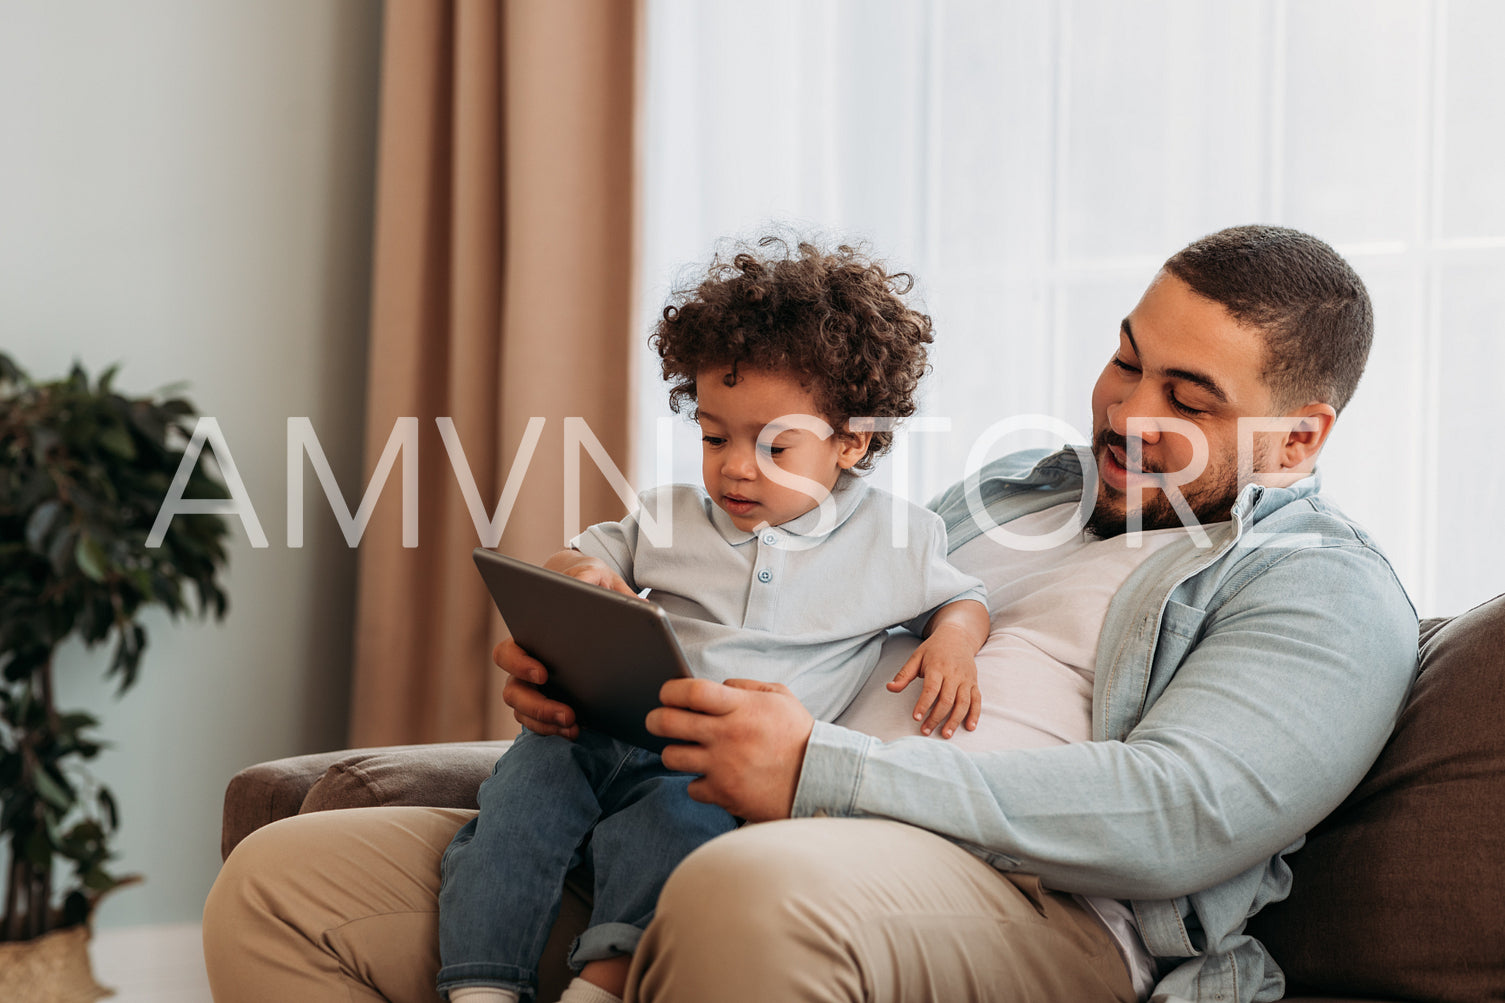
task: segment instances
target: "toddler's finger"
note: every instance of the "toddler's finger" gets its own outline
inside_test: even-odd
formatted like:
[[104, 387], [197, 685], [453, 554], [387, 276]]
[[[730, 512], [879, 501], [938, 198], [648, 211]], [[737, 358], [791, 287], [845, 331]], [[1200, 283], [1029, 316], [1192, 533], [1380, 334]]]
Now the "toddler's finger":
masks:
[[[958, 697], [959, 683], [949, 679], [944, 681], [943, 686], [927, 719], [922, 726], [922, 734], [929, 734], [944, 723], [952, 716]], [[948, 728], [942, 732], [944, 737], [948, 737], [953, 728]]]
[[626, 582], [620, 577], [612, 574], [609, 580], [606, 584], [608, 588], [633, 598], [642, 598], [628, 586]]
[[911, 657], [901, 668], [892, 681], [886, 684], [886, 688], [893, 692], [901, 692], [919, 673], [919, 658]]
[[[934, 731], [949, 715], [956, 699], [956, 684], [949, 680], [944, 680], [941, 684], [928, 716], [921, 726], [921, 733], [927, 735]], [[931, 686], [927, 680], [927, 690]]]
[[972, 699], [973, 689], [966, 686], [959, 686], [955, 695], [955, 701], [943, 731], [943, 737], [948, 738], [952, 737], [958, 728], [964, 726], [971, 717]]
[[975, 731], [979, 723], [982, 706], [982, 702], [979, 688], [974, 684], [971, 688], [971, 701], [965, 724], [966, 730]]
[[[927, 709], [933, 714], [936, 702], [940, 695], [943, 680], [935, 672], [925, 676], [925, 681], [914, 709], [913, 716], [916, 721], [921, 721], [925, 718]], [[922, 733], [927, 734], [933, 726], [933, 722], [927, 722], [921, 727]]]

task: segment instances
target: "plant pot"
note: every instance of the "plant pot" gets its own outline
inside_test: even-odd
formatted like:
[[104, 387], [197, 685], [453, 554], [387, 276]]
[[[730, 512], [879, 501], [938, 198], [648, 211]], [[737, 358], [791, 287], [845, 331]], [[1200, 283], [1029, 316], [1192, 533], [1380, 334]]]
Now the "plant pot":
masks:
[[8, 1003], [91, 1003], [114, 994], [112, 990], [100, 986], [94, 979], [88, 952], [90, 929], [86, 923], [57, 930], [28, 941], [0, 942], [0, 999]]

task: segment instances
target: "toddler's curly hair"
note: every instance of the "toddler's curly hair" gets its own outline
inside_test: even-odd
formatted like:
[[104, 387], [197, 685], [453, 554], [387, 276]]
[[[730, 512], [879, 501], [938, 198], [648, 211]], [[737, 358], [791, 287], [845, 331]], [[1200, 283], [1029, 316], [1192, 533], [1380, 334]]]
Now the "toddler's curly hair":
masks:
[[[696, 373], [708, 367], [729, 366], [728, 386], [736, 383], [738, 368], [790, 372], [810, 390], [826, 421], [840, 434], [847, 433], [849, 420], [854, 416], [907, 418], [915, 411], [914, 393], [927, 368], [927, 346], [933, 341], [931, 318], [903, 301], [915, 284], [910, 273], [892, 272], [854, 246], [842, 245], [829, 252], [803, 240], [791, 247], [782, 237], [766, 236], [753, 245], [739, 244], [715, 256], [699, 283], [676, 290], [649, 340], [661, 359], [662, 376], [671, 384], [669, 403], [676, 414], [697, 401]], [[892, 443], [892, 432], [876, 431], [856, 468], [866, 470]]]

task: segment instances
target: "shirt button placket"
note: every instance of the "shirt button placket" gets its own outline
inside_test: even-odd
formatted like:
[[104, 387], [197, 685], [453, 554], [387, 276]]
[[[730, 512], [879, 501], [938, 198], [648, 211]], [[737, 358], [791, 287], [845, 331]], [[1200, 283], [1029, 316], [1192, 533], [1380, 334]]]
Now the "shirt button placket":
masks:
[[757, 629], [769, 629], [776, 604], [771, 590], [761, 588], [772, 583], [774, 579], [774, 571], [766, 565], [778, 563], [778, 552], [773, 548], [780, 538], [770, 529], [765, 529], [756, 537], [758, 549], [753, 577], [755, 583], [749, 598], [748, 606], [743, 625]]
[[[772, 529], [765, 529], [761, 536], [761, 543], [771, 548], [778, 543], [778, 537]], [[769, 584], [773, 578], [773, 572], [766, 567], [762, 567], [757, 573], [757, 580], [764, 584]], [[772, 560], [772, 555], [763, 553], [760, 548], [759, 564], [767, 560]]]

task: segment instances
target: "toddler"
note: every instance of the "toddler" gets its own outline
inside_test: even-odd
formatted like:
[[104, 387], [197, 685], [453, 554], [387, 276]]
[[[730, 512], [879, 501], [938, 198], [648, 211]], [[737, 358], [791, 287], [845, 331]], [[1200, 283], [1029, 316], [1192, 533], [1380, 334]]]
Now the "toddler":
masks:
[[[688, 408], [702, 431], [702, 487], [675, 485], [645, 493], [640, 510], [670, 524], [672, 545], [657, 546], [635, 515], [586, 530], [545, 566], [627, 594], [647, 593], [669, 613], [695, 676], [721, 681], [736, 677], [785, 683], [817, 719], [831, 720], [853, 699], [876, 662], [886, 629], [900, 624], [926, 638], [889, 687], [895, 690], [924, 677], [914, 715], [924, 733], [975, 727], [981, 710], [973, 658], [990, 629], [980, 583], [950, 567], [943, 525], [934, 514], [878, 491], [856, 475], [891, 445], [890, 431], [852, 431], [850, 418], [908, 418], [931, 338], [930, 319], [903, 302], [912, 281], [844, 246], [833, 251], [767, 238], [713, 263], [702, 281], [673, 298], [652, 336], [676, 413]], [[694, 848], [739, 824], [721, 808], [692, 801], [685, 789], [694, 776], [666, 770], [658, 755], [584, 728], [575, 740], [523, 731], [479, 791], [480, 813], [458, 831], [442, 862], [440, 987], [454, 1003], [514, 1002], [532, 996], [538, 961], [558, 911], [566, 872], [584, 863], [595, 885], [590, 925], [570, 949], [570, 966], [581, 972], [564, 994], [563, 1003], [611, 1003], [623, 992], [628, 964], [670, 870]], [[907, 506], [908, 543], [894, 543], [895, 506]]]

